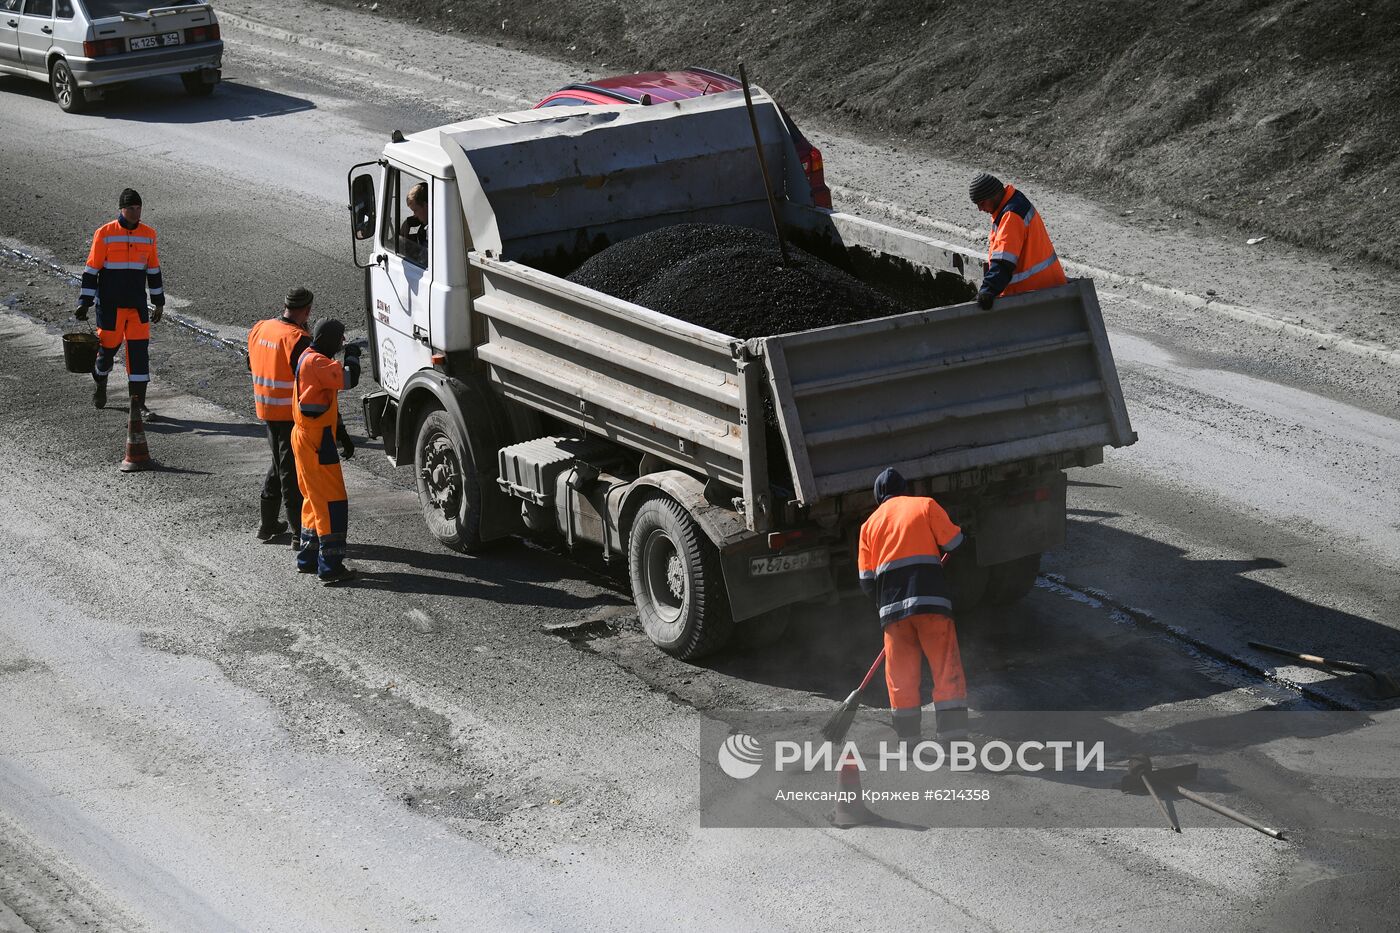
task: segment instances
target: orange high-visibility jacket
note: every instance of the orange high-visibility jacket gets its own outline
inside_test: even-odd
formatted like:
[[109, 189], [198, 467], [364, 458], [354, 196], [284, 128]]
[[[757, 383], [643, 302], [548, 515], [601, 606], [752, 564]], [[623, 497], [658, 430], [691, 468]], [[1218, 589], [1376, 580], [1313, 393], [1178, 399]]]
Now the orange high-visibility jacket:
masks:
[[147, 224], [139, 223], [132, 229], [123, 226], [120, 219], [115, 219], [98, 228], [94, 235], [82, 278], [79, 303], [90, 303], [96, 298], [100, 311], [110, 312], [123, 307], [138, 309], [144, 324], [148, 292], [151, 304], [163, 306], [165, 299], [158, 255], [156, 231]]
[[1001, 203], [993, 217], [993, 227], [989, 242], [988, 265], [981, 289], [994, 295], [1007, 296], [1064, 284], [1067, 280], [1039, 213], [1025, 195], [1008, 185]]
[[252, 375], [254, 400], [258, 417], [266, 421], [292, 421], [295, 383], [295, 364], [299, 355], [298, 344], [309, 345], [310, 335], [300, 326], [283, 318], [258, 321], [250, 331], [248, 341], [249, 365]]
[[864, 523], [860, 531], [858, 564], [862, 589], [875, 597], [882, 626], [910, 616], [926, 613], [951, 614], [951, 594], [940, 559], [942, 553], [954, 550], [963, 540], [962, 532], [938, 503], [929, 497], [900, 495], [887, 498]]
[[294, 420], [298, 428], [308, 432], [327, 430], [327, 435], [333, 442], [338, 418], [338, 392], [355, 384], [342, 364], [311, 347], [304, 351], [296, 364], [295, 376], [297, 403], [294, 407]]

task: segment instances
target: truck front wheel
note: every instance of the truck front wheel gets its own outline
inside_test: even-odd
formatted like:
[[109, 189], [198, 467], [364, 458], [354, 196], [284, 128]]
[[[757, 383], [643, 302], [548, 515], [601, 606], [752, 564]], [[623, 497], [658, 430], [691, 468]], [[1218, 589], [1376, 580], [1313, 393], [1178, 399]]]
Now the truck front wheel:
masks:
[[643, 504], [634, 518], [629, 538], [628, 563], [632, 588], [641, 623], [650, 640], [664, 652], [686, 661], [718, 651], [728, 641], [734, 626], [722, 580], [717, 551], [682, 507], [673, 500], [658, 497]]
[[985, 605], [1005, 605], [1021, 600], [1033, 587], [1039, 572], [1041, 553], [1036, 553], [1013, 560], [992, 565], [988, 569], [988, 577], [983, 599]]
[[428, 530], [444, 545], [457, 551], [472, 552], [480, 548], [480, 491], [478, 477], [473, 460], [458, 427], [445, 411], [437, 410], [427, 414], [420, 425], [415, 444], [415, 466], [418, 496]]

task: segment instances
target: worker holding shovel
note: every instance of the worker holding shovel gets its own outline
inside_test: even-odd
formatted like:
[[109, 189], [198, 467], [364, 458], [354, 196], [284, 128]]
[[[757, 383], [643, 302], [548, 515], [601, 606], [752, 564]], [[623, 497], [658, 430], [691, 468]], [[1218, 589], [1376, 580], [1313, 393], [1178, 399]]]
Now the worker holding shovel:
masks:
[[878, 507], [860, 529], [859, 566], [861, 588], [875, 599], [884, 633], [886, 678], [894, 728], [901, 741], [913, 744], [921, 739], [922, 715], [920, 688], [922, 657], [927, 657], [933, 674], [937, 737], [944, 740], [967, 737], [966, 685], [952, 615], [952, 593], [944, 571], [942, 555], [955, 549], [964, 540], [960, 529], [933, 498], [907, 495], [905, 478], [896, 470], [888, 467], [878, 477], [873, 488]]

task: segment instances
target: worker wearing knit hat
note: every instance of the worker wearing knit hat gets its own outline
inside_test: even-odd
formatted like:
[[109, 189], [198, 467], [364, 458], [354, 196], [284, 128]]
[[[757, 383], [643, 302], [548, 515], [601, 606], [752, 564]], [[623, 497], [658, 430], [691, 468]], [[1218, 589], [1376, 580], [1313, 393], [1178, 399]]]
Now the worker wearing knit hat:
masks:
[[996, 177], [984, 172], [976, 175], [969, 184], [969, 195], [979, 210], [992, 216], [993, 222], [984, 277], [976, 298], [983, 309], [990, 309], [996, 298], [1065, 284], [1067, 280], [1039, 213], [1024, 194], [1003, 183]]

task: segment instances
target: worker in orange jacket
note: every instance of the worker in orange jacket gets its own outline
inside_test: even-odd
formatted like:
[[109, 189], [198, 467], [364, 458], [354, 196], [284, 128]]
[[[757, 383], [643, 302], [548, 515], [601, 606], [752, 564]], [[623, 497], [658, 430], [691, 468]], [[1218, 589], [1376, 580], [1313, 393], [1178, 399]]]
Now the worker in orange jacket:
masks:
[[[329, 585], [354, 579], [358, 573], [344, 565], [348, 519], [348, 500], [335, 439], [339, 425], [338, 392], [357, 386], [360, 373], [359, 346], [345, 346], [345, 327], [339, 320], [327, 319], [316, 326], [314, 338], [296, 362], [294, 380], [294, 421], [291, 437], [297, 480], [303, 499], [301, 514], [301, 544], [296, 567], [302, 573], [316, 572], [323, 583]], [[344, 364], [332, 358], [344, 348]]]
[[[256, 534], [260, 540], [269, 541], [291, 526], [293, 546], [299, 548], [302, 499], [298, 486], [291, 437], [294, 420], [294, 381], [295, 365], [312, 340], [308, 325], [314, 295], [308, 288], [296, 287], [287, 292], [281, 317], [256, 322], [248, 336], [248, 362], [252, 377], [256, 414], [264, 423], [272, 458], [261, 492], [261, 523]], [[288, 521], [283, 523], [278, 516], [284, 504]]]
[[1025, 195], [989, 174], [980, 173], [970, 183], [969, 194], [979, 210], [992, 216], [993, 222], [984, 277], [976, 298], [983, 309], [990, 309], [997, 298], [1065, 284], [1067, 280], [1040, 214]]
[[165, 299], [155, 229], [141, 222], [142, 200], [138, 192], [128, 187], [120, 193], [118, 217], [98, 228], [94, 234], [81, 282], [77, 319], [86, 320], [90, 308], [97, 303], [97, 329], [100, 347], [92, 375], [95, 383], [92, 399], [99, 410], [105, 406], [108, 379], [119, 347], [126, 343], [125, 364], [128, 375], [128, 392], [143, 417], [150, 417], [145, 402], [150, 377], [149, 362], [150, 323], [161, 321]]
[[963, 540], [962, 532], [937, 502], [928, 497], [908, 495], [904, 477], [892, 467], [883, 471], [875, 481], [876, 510], [861, 526], [858, 565], [862, 589], [875, 599], [884, 633], [886, 678], [895, 732], [902, 741], [915, 742], [921, 737], [922, 719], [920, 684], [923, 657], [927, 657], [932, 673], [937, 736], [941, 739], [965, 738], [967, 726], [966, 684], [952, 616], [952, 595], [940, 556], [956, 549]]

